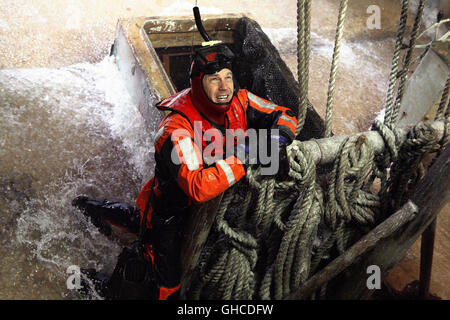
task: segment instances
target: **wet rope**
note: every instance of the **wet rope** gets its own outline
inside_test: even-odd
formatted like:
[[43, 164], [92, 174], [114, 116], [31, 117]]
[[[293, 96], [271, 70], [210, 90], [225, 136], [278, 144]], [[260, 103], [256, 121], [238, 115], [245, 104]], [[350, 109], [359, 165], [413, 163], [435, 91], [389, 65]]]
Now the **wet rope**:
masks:
[[[425, 156], [440, 149], [439, 138], [433, 130], [430, 123], [418, 123], [402, 140], [398, 131], [378, 121], [373, 126], [385, 140], [386, 150], [381, 156], [387, 159], [378, 164], [373, 148], [363, 134], [353, 135], [342, 142], [328, 177], [328, 185], [320, 187], [316, 182], [317, 174], [314, 162], [301, 141], [295, 140], [288, 148], [290, 168], [288, 180], [278, 181], [274, 178], [261, 175], [259, 168], [249, 167], [245, 179], [227, 191], [222, 201], [206, 246], [202, 253], [188, 298], [193, 299], [282, 299], [290, 294], [315, 273], [323, 261], [329, 259], [333, 248], [341, 255], [363, 233], [379, 223], [384, 209], [392, 213], [407, 199], [408, 193], [423, 173], [422, 162]], [[369, 190], [373, 182], [369, 175], [382, 176], [377, 170], [388, 167], [391, 174], [385, 176], [385, 192], [376, 194]], [[317, 244], [320, 223], [329, 231], [328, 236]], [[321, 290], [321, 295], [326, 294], [326, 284]], [[246, 192], [237, 192], [239, 186]], [[383, 207], [382, 202], [387, 202], [389, 206]]]
[[[350, 223], [355, 223], [361, 226], [373, 226], [378, 218], [380, 210], [380, 201], [378, 196], [373, 194], [363, 186], [372, 166], [374, 156], [373, 147], [368, 144], [364, 135], [356, 135], [348, 138], [341, 144], [339, 152], [334, 162], [327, 194], [324, 222], [333, 232], [318, 249], [311, 262], [311, 266], [310, 275], [313, 275], [326, 253], [335, 245], [341, 255], [348, 247], [355, 235], [354, 228]], [[325, 290], [326, 285], [321, 289]]]
[[335, 43], [330, 74], [328, 90], [327, 102], [326, 109], [325, 128], [324, 137], [330, 137], [331, 135], [332, 115], [333, 111], [334, 97], [335, 84], [338, 66], [340, 54], [340, 50], [343, 34], [344, 25], [347, 8], [348, 0], [341, 0], [339, 12], [336, 32]]
[[311, 12], [311, 0], [297, 0], [297, 44], [298, 48], [297, 53], [297, 72], [300, 92], [299, 97], [299, 103], [298, 120], [296, 130], [296, 136], [301, 130], [305, 122], [307, 111], [308, 102], [307, 98], [308, 94], [309, 70], [310, 44], [310, 34]]
[[370, 193], [363, 190], [363, 183], [372, 166], [374, 155], [373, 147], [366, 142], [364, 135], [355, 135], [350, 137], [343, 142], [339, 151], [339, 157], [337, 157], [334, 163], [330, 178], [327, 207], [325, 218], [326, 223], [334, 230], [340, 221], [348, 222], [354, 220], [361, 225], [369, 225], [374, 223], [376, 211], [375, 209], [379, 207], [378, 199]]
[[395, 127], [391, 125], [387, 125], [378, 120], [375, 120], [372, 125], [372, 130], [377, 131], [383, 139], [385, 146], [384, 152], [374, 157], [374, 163], [372, 176], [370, 178], [370, 182], [373, 182], [376, 177], [380, 180], [380, 189], [378, 193], [382, 204], [382, 212], [388, 212], [387, 200], [388, 184], [388, 171], [393, 163], [397, 161], [399, 149], [402, 142], [401, 132]]
[[396, 37], [396, 41], [394, 49], [394, 53], [392, 61], [392, 65], [389, 78], [385, 109], [385, 115], [384, 124], [394, 124], [393, 117], [394, 91], [398, 75], [398, 66], [400, 58], [400, 54], [403, 43], [404, 34], [406, 26], [408, 6], [409, 0], [402, 0], [402, 5], [400, 19]]
[[437, 112], [436, 111], [435, 121], [447, 119], [450, 120], [449, 118], [450, 114], [449, 105], [449, 101], [450, 81], [450, 73], [448, 73], [445, 85], [442, 94]]
[[[219, 237], [214, 239], [213, 247], [206, 248], [200, 258], [199, 265], [199, 275], [189, 295], [191, 299], [200, 299], [202, 290], [210, 291], [209, 298], [225, 300], [234, 299], [252, 299], [254, 290], [254, 277], [253, 272], [256, 262], [258, 245], [254, 237], [242, 230], [243, 225], [239, 225], [235, 228], [232, 228], [224, 217], [230, 203], [234, 195], [234, 188], [230, 188], [226, 193], [222, 201], [215, 220], [215, 233]], [[208, 263], [208, 261], [213, 261], [213, 263]]]
[[411, 32], [409, 46], [404, 59], [403, 68], [401, 72], [401, 76], [397, 91], [397, 95], [396, 100], [394, 106], [392, 117], [392, 123], [396, 123], [397, 121], [399, 111], [403, 97], [404, 93], [404, 89], [411, 61], [412, 55], [416, 42], [418, 34], [419, 29], [421, 25], [423, 14], [424, 8], [427, 0], [420, 0], [412, 31]]
[[[313, 242], [322, 214], [322, 193], [315, 182], [316, 173], [314, 162], [308, 154], [303, 148], [302, 143], [294, 146], [290, 149], [291, 157], [290, 165], [292, 169], [289, 174], [291, 178], [295, 180], [297, 186], [301, 191], [290, 213], [285, 222], [282, 221], [277, 225], [280, 229], [273, 231], [280, 235], [279, 240], [273, 243], [277, 247], [277, 254], [274, 260], [266, 271], [260, 293], [261, 298], [266, 299], [270, 297], [277, 299], [281, 299], [307, 279], [309, 272]], [[273, 296], [269, 295], [272, 291]]]
[[423, 177], [425, 169], [422, 162], [427, 155], [440, 150], [439, 138], [431, 127], [431, 123], [420, 122], [407, 133], [407, 138], [400, 148], [398, 160], [391, 166], [391, 175], [389, 183], [389, 193], [391, 210], [397, 210], [406, 200], [408, 193], [417, 182]]
[[443, 120], [445, 125], [444, 130], [444, 134], [442, 138], [439, 143], [441, 147], [437, 155], [438, 157], [441, 152], [448, 143], [450, 143], [450, 72], [447, 77], [446, 83], [443, 91], [436, 116], [436, 120]]

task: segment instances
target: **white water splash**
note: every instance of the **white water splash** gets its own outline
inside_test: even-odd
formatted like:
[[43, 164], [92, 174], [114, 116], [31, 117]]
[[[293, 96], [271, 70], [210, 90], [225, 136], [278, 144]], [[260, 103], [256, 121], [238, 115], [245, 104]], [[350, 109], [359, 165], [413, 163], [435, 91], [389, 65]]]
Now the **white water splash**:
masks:
[[[18, 69], [0, 70], [0, 85], [2, 116], [0, 123], [1, 162], [0, 185], [10, 188], [0, 193], [3, 200], [1, 209], [6, 206], [4, 219], [11, 222], [7, 230], [14, 228], [15, 237], [11, 238], [10, 233], [0, 234], [0, 241], [10, 240], [9, 248], [15, 249], [0, 252], [4, 257], [4, 264], [0, 263], [0, 273], [9, 268], [9, 261], [14, 261], [16, 273], [21, 278], [21, 282], [1, 280], [0, 297], [60, 298], [65, 296], [66, 268], [71, 265], [92, 268], [111, 273], [122, 245], [103, 236], [78, 210], [71, 207], [71, 200], [80, 193], [95, 197], [102, 197], [133, 203], [146, 178], [151, 172], [153, 163], [152, 140], [137, 109], [132, 103], [124, 84], [120, 79], [113, 59], [108, 57], [97, 64], [84, 63], [58, 69]], [[35, 282], [47, 277], [40, 288]]]
[[[90, 69], [94, 68], [96, 71], [96, 77], [93, 83], [98, 91], [103, 93], [105, 102], [111, 105], [112, 109], [107, 113], [103, 113], [104, 120], [108, 123], [114, 137], [120, 139], [130, 154], [130, 161], [143, 179], [142, 183], [144, 183], [153, 175], [154, 161], [154, 147], [152, 138], [154, 133], [148, 129], [142, 116], [139, 112], [137, 106], [133, 103], [130, 95], [122, 79], [112, 56], [108, 56], [99, 63], [94, 65], [88, 64], [83, 64], [84, 69]], [[149, 103], [152, 105], [156, 103], [155, 101]]]

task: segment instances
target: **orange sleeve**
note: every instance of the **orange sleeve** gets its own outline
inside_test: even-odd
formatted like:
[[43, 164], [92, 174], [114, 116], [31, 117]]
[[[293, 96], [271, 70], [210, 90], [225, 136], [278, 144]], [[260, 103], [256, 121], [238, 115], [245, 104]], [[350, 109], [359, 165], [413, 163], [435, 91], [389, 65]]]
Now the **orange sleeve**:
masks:
[[279, 130], [292, 141], [295, 137], [295, 132], [297, 124], [297, 117], [293, 111], [287, 107], [279, 106], [268, 100], [262, 98], [246, 90], [242, 90], [244, 94], [246, 94], [248, 100], [247, 109], [248, 127], [259, 129], [262, 128], [269, 129], [271, 128]]
[[207, 201], [216, 197], [242, 178], [245, 174], [245, 170], [243, 164], [234, 156], [230, 156], [224, 160], [220, 160], [208, 167], [204, 166], [201, 150], [195, 142], [193, 129], [187, 121], [181, 117], [175, 117], [170, 121], [165, 121], [163, 126], [159, 129], [164, 131], [156, 142], [155, 148], [156, 152], [160, 154], [165, 163], [170, 169], [171, 174], [185, 194], [195, 203], [199, 203]]
[[178, 174], [178, 183], [180, 187], [194, 202], [199, 203], [207, 201], [214, 198], [225, 191], [231, 186], [241, 179], [245, 174], [244, 168], [241, 162], [234, 156], [230, 156], [227, 159], [218, 161], [215, 165], [207, 168], [200, 167], [198, 170], [189, 170], [188, 166], [182, 165]]

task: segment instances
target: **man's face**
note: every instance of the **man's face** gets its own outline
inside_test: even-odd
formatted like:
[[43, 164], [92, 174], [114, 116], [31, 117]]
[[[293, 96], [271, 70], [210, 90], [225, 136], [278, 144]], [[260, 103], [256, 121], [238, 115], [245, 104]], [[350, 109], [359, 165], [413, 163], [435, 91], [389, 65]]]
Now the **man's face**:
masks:
[[202, 82], [205, 92], [211, 101], [215, 103], [226, 104], [230, 102], [233, 96], [234, 87], [232, 70], [225, 68], [214, 74], [208, 74], [204, 76]]

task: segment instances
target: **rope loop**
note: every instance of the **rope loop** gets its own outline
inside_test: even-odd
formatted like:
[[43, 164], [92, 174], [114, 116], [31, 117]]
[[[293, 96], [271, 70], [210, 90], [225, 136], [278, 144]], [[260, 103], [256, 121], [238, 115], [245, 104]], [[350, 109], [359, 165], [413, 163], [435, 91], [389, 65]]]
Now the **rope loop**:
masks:
[[375, 223], [376, 208], [380, 207], [376, 197], [362, 189], [365, 179], [369, 173], [372, 166], [374, 155], [373, 147], [369, 144], [364, 135], [355, 135], [349, 137], [342, 143], [339, 151], [339, 155], [335, 160], [331, 174], [328, 195], [327, 208], [325, 211], [325, 221], [329, 227], [334, 230], [337, 228], [340, 221], [347, 223], [354, 219], [358, 224], [366, 225]]
[[391, 162], [395, 162], [398, 157], [398, 150], [401, 143], [401, 133], [397, 128], [390, 124], [385, 124], [379, 120], [375, 120], [372, 125], [371, 130], [377, 131], [382, 137], [385, 144], [385, 151], [384, 158], [386, 159], [385, 164], [385, 168], [389, 167]]
[[296, 181], [295, 188], [300, 191], [303, 190], [315, 180], [315, 175], [316, 171], [314, 162], [302, 143], [299, 141], [295, 141], [287, 147], [287, 151], [289, 156], [289, 161], [290, 167], [289, 176]]
[[406, 139], [399, 149], [399, 156], [397, 161], [391, 165], [391, 176], [389, 182], [389, 188], [391, 200], [391, 210], [397, 208], [406, 200], [405, 198], [412, 186], [418, 182], [424, 174], [425, 169], [422, 162], [427, 154], [439, 151], [441, 147], [438, 135], [432, 127], [430, 123], [424, 122], [420, 122], [408, 132]]

